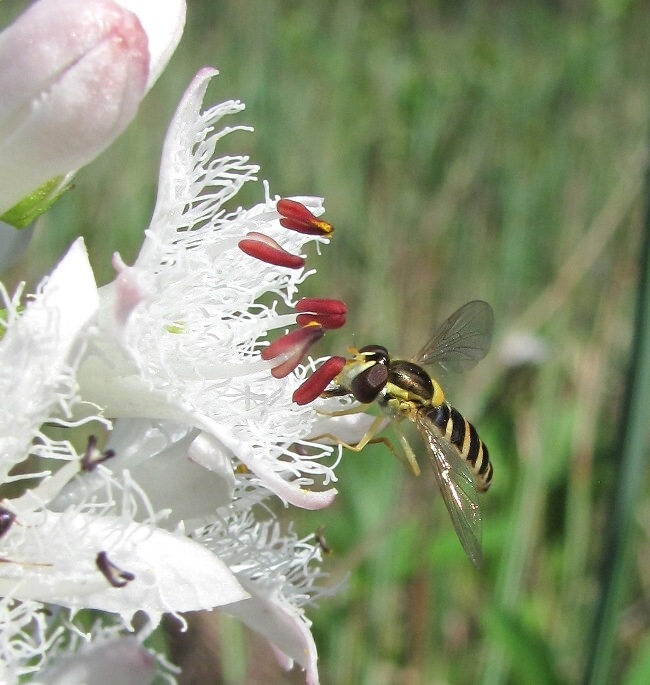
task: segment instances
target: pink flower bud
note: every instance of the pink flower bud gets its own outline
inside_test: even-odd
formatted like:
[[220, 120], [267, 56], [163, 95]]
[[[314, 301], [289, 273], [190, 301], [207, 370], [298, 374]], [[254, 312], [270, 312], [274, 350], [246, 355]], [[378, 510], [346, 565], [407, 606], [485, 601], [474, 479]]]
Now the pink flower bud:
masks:
[[[102, 152], [126, 127], [135, 115], [150, 78], [150, 44], [155, 37], [147, 34], [138, 16], [113, 0], [40, 0], [31, 6], [9, 27], [0, 34], [0, 206], [0, 212], [4, 212], [47, 182], [59, 177], [63, 180]], [[179, 22], [179, 5], [184, 9], [184, 0], [169, 0], [155, 4], [160, 8], [161, 22], [170, 40], [177, 40], [180, 33], [169, 30], [169, 6], [173, 6], [174, 21]], [[158, 53], [164, 48], [156, 41]]]

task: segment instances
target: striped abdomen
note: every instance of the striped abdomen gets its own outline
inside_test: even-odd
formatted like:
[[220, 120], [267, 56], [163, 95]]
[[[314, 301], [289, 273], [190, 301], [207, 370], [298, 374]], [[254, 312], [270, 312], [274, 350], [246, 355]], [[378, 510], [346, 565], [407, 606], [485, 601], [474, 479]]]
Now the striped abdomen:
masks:
[[439, 406], [428, 408], [425, 415], [436, 427], [440, 432], [441, 436], [456, 448], [462, 458], [468, 462], [475, 477], [477, 490], [485, 491], [489, 488], [493, 474], [493, 468], [489, 458], [488, 449], [479, 437], [477, 432], [473, 425], [468, 421], [454, 408], [445, 402]]

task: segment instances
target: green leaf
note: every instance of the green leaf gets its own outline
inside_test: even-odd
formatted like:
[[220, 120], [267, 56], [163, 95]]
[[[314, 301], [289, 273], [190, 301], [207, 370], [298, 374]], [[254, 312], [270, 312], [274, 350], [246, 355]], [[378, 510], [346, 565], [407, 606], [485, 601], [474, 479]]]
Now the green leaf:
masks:
[[44, 184], [28, 196], [19, 202], [1, 216], [0, 220], [18, 229], [22, 229], [29, 226], [42, 214], [49, 209], [70, 186], [65, 180], [65, 176], [57, 176]]

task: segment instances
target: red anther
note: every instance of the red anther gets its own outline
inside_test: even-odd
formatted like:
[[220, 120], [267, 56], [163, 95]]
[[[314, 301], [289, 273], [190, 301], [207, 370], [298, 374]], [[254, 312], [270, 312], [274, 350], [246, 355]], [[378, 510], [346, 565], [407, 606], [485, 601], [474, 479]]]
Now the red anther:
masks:
[[261, 356], [263, 360], [279, 360], [278, 364], [272, 368], [271, 373], [276, 378], [284, 378], [295, 369], [309, 348], [324, 335], [324, 328], [317, 324], [311, 324], [304, 327], [291, 331], [272, 343], [262, 351]]
[[345, 365], [346, 361], [345, 357], [333, 356], [328, 359], [310, 376], [294, 391], [292, 399], [295, 403], [302, 406], [310, 403], [319, 397], [329, 384], [341, 371]]
[[307, 326], [311, 324], [317, 324], [328, 330], [332, 330], [340, 328], [345, 324], [346, 320], [345, 315], [335, 314], [330, 315], [318, 314], [300, 314], [296, 317], [296, 321], [299, 326]]
[[267, 263], [282, 267], [297, 269], [305, 266], [305, 259], [297, 255], [293, 255], [285, 250], [273, 239], [261, 233], [255, 232], [249, 232], [245, 238], [239, 241], [238, 246], [245, 254]]
[[315, 216], [303, 205], [297, 201], [286, 199], [280, 199], [277, 203], [276, 209], [281, 216], [280, 223], [283, 227], [303, 234], [325, 236], [329, 236], [334, 231], [334, 227], [327, 222], [319, 219]]
[[311, 323], [317, 323], [326, 329], [330, 330], [339, 328], [344, 325], [346, 320], [347, 306], [342, 302], [337, 300], [321, 298], [303, 298], [296, 305], [296, 311], [301, 312], [297, 317], [297, 323], [301, 326], [305, 326]]
[[295, 308], [299, 312], [303, 312], [329, 314], [346, 314], [347, 310], [347, 305], [343, 302], [338, 300], [325, 298], [303, 298], [297, 302]]

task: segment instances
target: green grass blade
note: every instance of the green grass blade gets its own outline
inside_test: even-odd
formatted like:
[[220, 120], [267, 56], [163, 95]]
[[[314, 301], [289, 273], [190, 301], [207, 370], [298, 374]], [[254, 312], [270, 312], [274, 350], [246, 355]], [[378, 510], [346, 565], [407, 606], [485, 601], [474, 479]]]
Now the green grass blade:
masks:
[[648, 437], [648, 418], [650, 409], [650, 205], [647, 211], [640, 255], [639, 279], [633, 343], [619, 434], [622, 447], [620, 451], [619, 477], [614, 495], [608, 530], [604, 538], [603, 551], [605, 561], [601, 577], [602, 592], [588, 654], [584, 682], [590, 685], [604, 685], [608, 682], [615, 646], [617, 619], [625, 593], [630, 563], [630, 553], [635, 507], [639, 497], [647, 455]]

